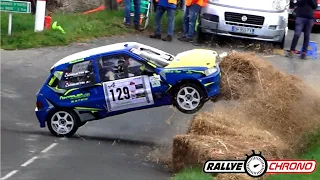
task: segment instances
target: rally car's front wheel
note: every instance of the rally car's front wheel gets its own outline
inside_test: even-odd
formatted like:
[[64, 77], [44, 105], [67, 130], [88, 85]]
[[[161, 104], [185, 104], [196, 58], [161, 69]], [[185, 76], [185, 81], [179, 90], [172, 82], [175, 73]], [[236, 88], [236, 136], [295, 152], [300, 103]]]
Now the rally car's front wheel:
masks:
[[204, 104], [205, 102], [205, 93], [203, 89], [197, 85], [193, 83], [187, 83], [183, 85], [180, 85], [175, 92], [174, 97], [174, 104], [177, 108], [180, 111], [187, 114], [192, 114], [200, 110]]
[[55, 136], [61, 137], [65, 136], [66, 137], [70, 137], [78, 130], [79, 124], [79, 118], [76, 113], [70, 110], [56, 110], [48, 117], [47, 121], [47, 125], [50, 132]]

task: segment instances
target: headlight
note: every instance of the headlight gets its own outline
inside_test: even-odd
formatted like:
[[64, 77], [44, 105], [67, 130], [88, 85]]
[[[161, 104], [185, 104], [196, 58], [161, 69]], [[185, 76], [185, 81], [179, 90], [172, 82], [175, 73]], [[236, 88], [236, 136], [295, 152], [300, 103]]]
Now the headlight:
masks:
[[278, 11], [285, 10], [287, 6], [287, 4], [288, 6], [290, 2], [289, 1], [289, 0], [273, 0], [272, 5], [272, 7], [276, 10], [280, 10]]
[[208, 76], [216, 72], [217, 72], [217, 68], [213, 67], [211, 68], [210, 68], [204, 71], [205, 75]]

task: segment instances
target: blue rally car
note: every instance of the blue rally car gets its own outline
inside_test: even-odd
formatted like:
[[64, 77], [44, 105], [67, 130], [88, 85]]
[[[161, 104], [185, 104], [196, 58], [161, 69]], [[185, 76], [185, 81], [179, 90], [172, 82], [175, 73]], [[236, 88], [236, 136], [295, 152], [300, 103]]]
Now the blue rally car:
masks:
[[219, 84], [221, 75], [218, 62], [219, 55], [215, 51], [203, 49], [196, 49], [190, 50], [180, 53], [175, 56], [152, 47], [142, 44], [134, 42], [124, 42], [91, 49], [70, 55], [62, 59], [52, 66], [50, 74], [36, 95], [36, 105], [35, 112], [40, 124], [41, 129], [47, 126], [51, 133], [56, 136], [63, 136], [70, 137], [76, 132], [78, 128], [89, 121], [102, 119], [111, 116], [136, 110], [173, 104], [177, 109], [184, 113], [192, 114], [198, 111], [208, 99], [220, 93]]

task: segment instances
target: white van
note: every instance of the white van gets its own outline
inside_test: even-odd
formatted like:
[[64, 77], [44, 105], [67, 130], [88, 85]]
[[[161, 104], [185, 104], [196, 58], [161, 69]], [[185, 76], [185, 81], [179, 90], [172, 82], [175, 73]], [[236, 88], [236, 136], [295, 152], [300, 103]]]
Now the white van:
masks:
[[289, 0], [265, 0], [261, 1], [257, 0], [208, 0], [208, 5], [201, 10], [199, 25], [200, 35], [203, 33], [213, 33], [217, 35], [228, 36], [251, 39], [273, 42], [283, 48], [288, 29], [288, 10]]

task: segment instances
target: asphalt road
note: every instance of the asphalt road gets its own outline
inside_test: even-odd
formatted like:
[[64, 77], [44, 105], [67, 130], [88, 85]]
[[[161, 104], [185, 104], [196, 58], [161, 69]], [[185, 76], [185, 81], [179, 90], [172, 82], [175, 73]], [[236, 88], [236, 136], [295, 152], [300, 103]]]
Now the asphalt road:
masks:
[[[49, 68], [59, 59], [72, 53], [99, 46], [124, 41], [134, 41], [150, 45], [173, 54], [196, 47], [192, 45], [175, 40], [170, 43], [150, 39], [145, 36], [127, 36], [108, 39], [102, 39], [83, 44], [76, 44], [65, 47], [58, 47], [13, 51], [1, 51], [1, 163], [1, 179], [18, 180], [54, 180], [58, 179], [65, 180], [74, 179], [81, 180], [122, 179], [138, 180], [149, 179], [167, 179], [172, 175], [161, 166], [147, 160], [146, 158], [154, 145], [171, 145], [173, 135], [185, 132], [189, 120], [194, 116], [183, 114], [168, 106], [128, 113], [98, 121], [90, 122], [78, 130], [74, 138], [57, 138], [52, 136], [47, 129], [40, 129], [34, 113], [35, 101], [35, 94], [47, 76]], [[303, 61], [296, 59], [291, 60], [277, 55], [267, 57], [267, 59], [282, 70], [297, 75], [314, 87], [320, 89], [320, 61], [309, 60]], [[313, 34], [312, 39], [320, 44], [320, 34]], [[202, 110], [208, 110], [213, 104], [209, 101]], [[214, 49], [220, 53], [226, 49]], [[286, 45], [292, 41], [288, 37]], [[289, 37], [293, 36], [291, 31]]]

